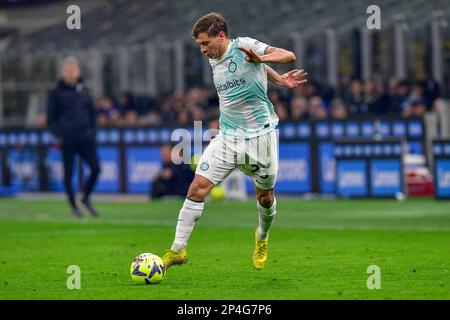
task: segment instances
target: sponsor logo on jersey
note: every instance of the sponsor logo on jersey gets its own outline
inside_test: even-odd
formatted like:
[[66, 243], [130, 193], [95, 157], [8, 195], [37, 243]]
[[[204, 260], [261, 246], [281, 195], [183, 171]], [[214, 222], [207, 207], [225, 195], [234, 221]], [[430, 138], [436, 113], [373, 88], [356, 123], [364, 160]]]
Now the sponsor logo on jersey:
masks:
[[246, 82], [244, 78], [242, 78], [238, 80], [236, 79], [229, 81], [228, 81], [224, 84], [220, 84], [216, 86], [216, 89], [219, 95], [222, 92], [233, 88], [238, 87], [246, 83]]

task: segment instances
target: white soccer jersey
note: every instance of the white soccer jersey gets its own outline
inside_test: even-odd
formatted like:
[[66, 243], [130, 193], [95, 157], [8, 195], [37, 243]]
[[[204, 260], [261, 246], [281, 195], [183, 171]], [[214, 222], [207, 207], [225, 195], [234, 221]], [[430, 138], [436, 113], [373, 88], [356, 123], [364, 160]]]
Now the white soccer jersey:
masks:
[[259, 55], [263, 55], [268, 45], [248, 37], [239, 37], [236, 39], [231, 39], [230, 43], [225, 53], [218, 59], [209, 59], [212, 68], [214, 83], [216, 87], [220, 105], [220, 134], [226, 137], [241, 139], [257, 137], [273, 130], [277, 125], [279, 120], [267, 95], [267, 78], [266, 67], [264, 63], [252, 63], [245, 60], [245, 53], [237, 48], [244, 47], [252, 50]]

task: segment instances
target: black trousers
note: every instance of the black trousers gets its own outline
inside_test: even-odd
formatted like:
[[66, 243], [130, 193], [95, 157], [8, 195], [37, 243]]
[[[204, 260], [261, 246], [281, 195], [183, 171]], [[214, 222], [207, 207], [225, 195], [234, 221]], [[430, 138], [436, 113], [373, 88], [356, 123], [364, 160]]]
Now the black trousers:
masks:
[[77, 207], [73, 190], [72, 180], [75, 160], [76, 155], [79, 155], [82, 160], [89, 166], [90, 174], [88, 178], [85, 182], [82, 188], [83, 195], [83, 199], [88, 200], [100, 173], [100, 166], [97, 151], [96, 140], [85, 140], [83, 141], [63, 142], [62, 147], [62, 151], [64, 171], [64, 185], [67, 196], [70, 203], [73, 208]]

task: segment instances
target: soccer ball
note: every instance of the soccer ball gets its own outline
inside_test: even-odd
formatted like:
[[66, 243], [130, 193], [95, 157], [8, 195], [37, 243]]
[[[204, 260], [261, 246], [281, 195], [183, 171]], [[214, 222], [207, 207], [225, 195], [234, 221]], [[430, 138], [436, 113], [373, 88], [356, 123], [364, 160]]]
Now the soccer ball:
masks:
[[225, 198], [226, 194], [225, 188], [221, 186], [217, 185], [218, 186], [214, 186], [211, 190], [210, 193], [212, 201], [216, 202], [220, 202], [221, 201]]
[[132, 280], [135, 284], [158, 284], [164, 279], [166, 271], [162, 259], [158, 256], [154, 254], [150, 253], [144, 253], [137, 256], [133, 261], [130, 268], [130, 272]]

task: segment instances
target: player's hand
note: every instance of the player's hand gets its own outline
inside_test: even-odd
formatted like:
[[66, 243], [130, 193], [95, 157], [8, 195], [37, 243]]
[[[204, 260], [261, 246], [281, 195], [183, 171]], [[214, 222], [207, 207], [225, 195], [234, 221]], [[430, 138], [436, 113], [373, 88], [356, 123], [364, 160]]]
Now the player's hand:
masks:
[[281, 75], [281, 76], [283, 83], [282, 85], [288, 88], [294, 88], [307, 82], [306, 76], [309, 74], [304, 71], [304, 70], [295, 69], [288, 72]]
[[262, 61], [260, 56], [253, 51], [253, 50], [241, 47], [238, 47], [238, 49], [242, 51], [246, 54], [245, 58], [248, 62], [255, 63], [261, 63]]

